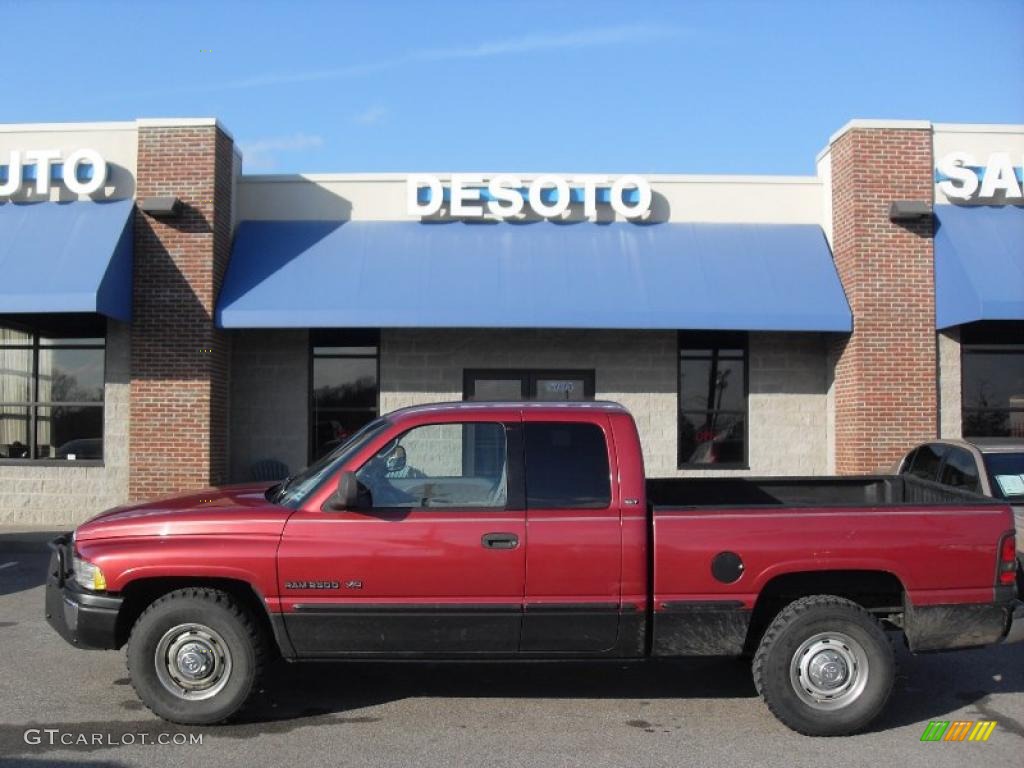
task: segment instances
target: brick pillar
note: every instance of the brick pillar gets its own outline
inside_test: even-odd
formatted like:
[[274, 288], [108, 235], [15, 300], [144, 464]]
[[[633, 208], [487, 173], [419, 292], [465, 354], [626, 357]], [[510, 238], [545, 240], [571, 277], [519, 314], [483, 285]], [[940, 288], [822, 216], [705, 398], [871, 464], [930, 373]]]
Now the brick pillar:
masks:
[[155, 218], [136, 210], [131, 367], [129, 497], [139, 499], [225, 482], [226, 474], [228, 338], [214, 327], [214, 305], [221, 287], [230, 252], [233, 142], [214, 122], [191, 121], [199, 124], [140, 124], [138, 142], [137, 199], [173, 194], [183, 202], [182, 213], [177, 218]]
[[931, 130], [925, 129], [853, 128], [840, 135], [831, 148], [834, 260], [854, 315], [854, 333], [832, 349], [836, 365], [834, 382], [836, 472], [841, 474], [868, 473], [893, 464], [913, 443], [937, 436], [937, 363], [934, 288], [933, 229], [932, 220], [896, 224], [887, 217], [892, 200], [933, 201]]

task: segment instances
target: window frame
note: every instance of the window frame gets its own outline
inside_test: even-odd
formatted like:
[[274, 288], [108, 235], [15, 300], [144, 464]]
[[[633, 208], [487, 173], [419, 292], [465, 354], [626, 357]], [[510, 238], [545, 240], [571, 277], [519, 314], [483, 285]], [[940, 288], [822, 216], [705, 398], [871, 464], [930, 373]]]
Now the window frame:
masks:
[[[381, 335], [379, 329], [311, 329], [308, 336], [307, 439], [307, 465], [318, 460], [315, 449], [317, 413], [314, 382], [316, 359], [375, 359], [375, 398], [373, 406], [346, 407], [322, 409], [324, 412], [341, 413], [360, 413], [373, 414], [365, 423], [369, 423], [380, 416], [381, 363]], [[374, 347], [376, 351], [372, 353], [336, 353], [316, 354], [317, 346], [327, 346]]]
[[[719, 331], [678, 331], [676, 349], [676, 393], [677, 397], [676, 422], [676, 469], [709, 471], [724, 470], [750, 470], [750, 367], [749, 334], [745, 332]], [[709, 359], [714, 362], [722, 348], [740, 349], [743, 366], [743, 410], [727, 409], [702, 410], [682, 407], [682, 364], [684, 359], [705, 360]], [[681, 421], [683, 414], [724, 414], [741, 415], [743, 419], [743, 460], [731, 462], [705, 463], [683, 462], [681, 454]], [[686, 348], [693, 349], [711, 349], [713, 355], [709, 358], [695, 355], [683, 356]]]
[[[463, 512], [493, 514], [525, 511], [525, 470], [523, 464], [525, 445], [525, 436], [522, 422], [485, 419], [458, 419], [423, 423], [415, 425], [389, 438], [359, 465], [350, 470], [356, 475], [378, 456], [381, 450], [393, 442], [399, 441], [414, 430], [427, 427], [450, 426], [466, 427], [472, 425], [494, 424], [504, 429], [505, 447], [506, 496], [504, 506], [494, 506], [410, 507], [403, 506], [357, 507], [351, 511], [366, 515], [423, 513], [458, 514]], [[465, 451], [466, 443], [464, 437], [463, 450]]]
[[[32, 398], [28, 401], [0, 401], [0, 407], [25, 408], [29, 411], [28, 456], [23, 458], [0, 457], [0, 466], [43, 467], [104, 467], [107, 447], [106, 431], [107, 337], [105, 327], [97, 328], [87, 336], [64, 335], [59, 337], [54, 330], [4, 321], [3, 326], [31, 336], [31, 342], [23, 344], [5, 344], [0, 349], [31, 350], [31, 376]], [[72, 401], [60, 402], [39, 400], [39, 356], [41, 350], [59, 350], [63, 349], [84, 350], [97, 350], [103, 352], [102, 397], [97, 401]], [[101, 457], [97, 459], [81, 459], [35, 458], [38, 442], [39, 408], [55, 409], [60, 407], [83, 408], [94, 408], [100, 411], [101, 435]], [[102, 338], [102, 344], [59, 343], [61, 339], [87, 339]], [[57, 343], [41, 344], [40, 339], [45, 336], [54, 339]]]

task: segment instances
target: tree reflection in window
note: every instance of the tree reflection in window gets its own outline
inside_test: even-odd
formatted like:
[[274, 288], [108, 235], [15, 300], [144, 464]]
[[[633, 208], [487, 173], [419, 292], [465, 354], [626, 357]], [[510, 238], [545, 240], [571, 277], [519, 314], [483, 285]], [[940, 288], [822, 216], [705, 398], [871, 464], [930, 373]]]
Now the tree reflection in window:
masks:
[[993, 323], [972, 324], [963, 329], [961, 355], [962, 430], [965, 437], [1024, 437], [1024, 322]]

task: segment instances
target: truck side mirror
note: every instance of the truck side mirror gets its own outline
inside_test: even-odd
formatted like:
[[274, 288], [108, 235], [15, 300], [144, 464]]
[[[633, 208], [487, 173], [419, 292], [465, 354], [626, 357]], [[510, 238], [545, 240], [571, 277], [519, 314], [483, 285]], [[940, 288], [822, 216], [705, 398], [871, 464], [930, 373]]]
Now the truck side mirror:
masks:
[[343, 471], [339, 477], [337, 487], [335, 491], [328, 500], [326, 506], [329, 510], [339, 511], [356, 508], [358, 499], [358, 481], [354, 472], [348, 471]]

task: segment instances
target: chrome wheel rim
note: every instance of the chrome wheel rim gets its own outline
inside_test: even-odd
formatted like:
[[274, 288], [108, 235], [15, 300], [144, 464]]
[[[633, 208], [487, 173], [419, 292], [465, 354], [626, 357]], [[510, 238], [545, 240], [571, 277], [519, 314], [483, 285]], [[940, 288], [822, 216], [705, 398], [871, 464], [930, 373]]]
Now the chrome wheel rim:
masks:
[[860, 643], [845, 633], [835, 632], [826, 632], [813, 635], [801, 644], [792, 657], [790, 668], [790, 678], [794, 690], [801, 701], [815, 709], [827, 711], [839, 709], [850, 705], [862, 695], [868, 681], [869, 667], [866, 651]]
[[222, 636], [214, 630], [204, 625], [193, 623], [176, 625], [162, 636], [156, 647], [154, 659], [157, 676], [164, 688], [177, 697], [184, 700], [195, 701], [208, 699], [218, 694], [228, 682], [232, 667], [231, 654]]

